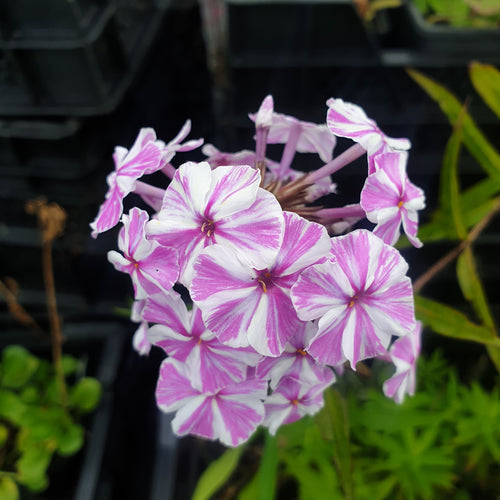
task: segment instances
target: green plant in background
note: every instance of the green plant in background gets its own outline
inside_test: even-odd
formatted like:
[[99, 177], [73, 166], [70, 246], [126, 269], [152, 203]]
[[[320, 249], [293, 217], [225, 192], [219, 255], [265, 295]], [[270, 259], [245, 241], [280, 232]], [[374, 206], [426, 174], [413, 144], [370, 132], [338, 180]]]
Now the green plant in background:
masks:
[[205, 471], [192, 500], [235, 498], [241, 500], [258, 499], [345, 500], [452, 498], [466, 499], [491, 497], [500, 489], [500, 402], [498, 389], [488, 392], [474, 383], [469, 387], [459, 384], [457, 374], [437, 351], [427, 360], [421, 358], [419, 366], [419, 392], [399, 405], [392, 400], [385, 398], [377, 386], [383, 378], [383, 367], [375, 365], [372, 377], [362, 379], [349, 371], [337, 387], [325, 392], [325, 408], [314, 418], [310, 417], [280, 428], [275, 438], [266, 435], [259, 468], [245, 483], [232, 481], [246, 455], [259, 445], [253, 443], [228, 451]]
[[[19, 484], [34, 492], [44, 491], [49, 485], [47, 471], [54, 455], [69, 456], [79, 451], [84, 443], [84, 429], [81, 424], [83, 415], [95, 409], [101, 397], [101, 385], [97, 379], [83, 375], [84, 364], [73, 357], [62, 354], [63, 337], [61, 323], [57, 307], [52, 260], [52, 245], [55, 239], [61, 235], [65, 227], [66, 213], [59, 205], [39, 199], [26, 202], [26, 211], [37, 216], [41, 238], [42, 264], [50, 332], [51, 362], [35, 356], [20, 345], [11, 345], [3, 349], [0, 360], [0, 500], [18, 500], [20, 496]], [[43, 336], [43, 330], [17, 300], [14, 280], [0, 281], [0, 292], [13, 316], [21, 323]]]
[[[474, 320], [469, 319], [465, 314], [447, 305], [416, 295], [416, 313], [418, 319], [438, 333], [461, 340], [467, 340], [483, 344], [496, 368], [500, 372], [500, 339], [477, 267], [473, 246], [477, 238], [500, 209], [500, 154], [480, 130], [464, 106], [445, 88], [419, 72], [409, 70], [410, 75], [439, 105], [454, 127], [453, 133], [446, 147], [442, 166], [439, 197], [439, 206], [429, 223], [421, 227], [419, 234], [422, 241], [429, 244], [445, 240], [458, 243], [456, 247], [442, 258], [414, 283], [414, 291], [419, 292], [444, 267], [456, 261], [457, 280], [464, 297], [470, 304], [475, 314]], [[493, 67], [475, 62], [470, 64], [470, 78], [476, 90], [500, 119], [500, 72]], [[458, 168], [462, 143], [477, 161], [484, 171], [485, 177], [465, 189], [460, 188]]]
[[58, 377], [51, 362], [35, 356], [21, 346], [11, 345], [2, 351], [0, 365], [0, 498], [7, 500], [19, 498], [18, 484], [23, 485], [35, 492], [46, 490], [48, 483], [47, 470], [54, 454], [69, 456], [79, 451], [84, 444], [84, 429], [80, 422], [83, 415], [95, 409], [100, 399], [101, 388], [97, 379], [82, 376], [83, 363], [68, 355], [63, 356], [61, 362], [65, 380], [71, 382], [67, 387], [67, 403], [63, 405], [60, 398]]
[[412, 0], [415, 5], [423, 15], [427, 22], [434, 24], [439, 23], [443, 23], [455, 27], [492, 28], [500, 26], [500, 5], [498, 0]]

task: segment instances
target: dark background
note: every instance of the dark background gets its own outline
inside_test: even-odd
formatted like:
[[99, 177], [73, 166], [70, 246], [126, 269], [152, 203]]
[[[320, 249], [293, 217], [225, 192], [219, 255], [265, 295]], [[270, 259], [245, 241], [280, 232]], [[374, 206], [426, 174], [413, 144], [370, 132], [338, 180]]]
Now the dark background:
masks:
[[[92, 240], [88, 225], [93, 220], [106, 191], [105, 177], [113, 168], [111, 156], [115, 144], [130, 148], [141, 126], [154, 127], [159, 138], [167, 142], [175, 136], [187, 118], [192, 120], [191, 138], [203, 137], [224, 151], [235, 151], [253, 146], [253, 129], [247, 113], [256, 111], [265, 95], [273, 93], [276, 111], [319, 123], [325, 121], [327, 98], [337, 96], [362, 106], [389, 136], [410, 138], [413, 144], [408, 167], [411, 180], [426, 191], [428, 207], [422, 215], [424, 222], [435, 206], [442, 153], [452, 129], [437, 107], [406, 74], [405, 66], [414, 67], [444, 83], [462, 100], [467, 99], [472, 113], [493, 142], [500, 137], [498, 123], [473, 90], [467, 76], [467, 63], [473, 59], [498, 63], [498, 39], [465, 43], [444, 39], [421, 40], [419, 32], [406, 27], [408, 13], [402, 9], [384, 12], [367, 31], [349, 2], [339, 1], [328, 4], [294, 3], [289, 6], [229, 4], [229, 43], [215, 75], [209, 69], [199, 5], [193, 1], [162, 2], [134, 1], [99, 2], [88, 0], [76, 2], [87, 15], [83, 29], [71, 27], [57, 31], [53, 26], [62, 26], [63, 11], [37, 12], [35, 19], [51, 14], [60, 22], [42, 29], [27, 18], [24, 31], [16, 28], [18, 19], [35, 7], [23, 0], [17, 12], [3, 0], [0, 4], [1, 51], [0, 68], [0, 279], [14, 278], [19, 286], [18, 299], [42, 325], [46, 324], [39, 240], [34, 217], [24, 213], [24, 201], [39, 196], [60, 204], [68, 213], [67, 230], [54, 247], [55, 275], [60, 309], [65, 325], [94, 323], [119, 325], [122, 340], [101, 473], [95, 498], [145, 499], [161, 491], [167, 496], [169, 475], [162, 472], [174, 455], [179, 457], [177, 486], [171, 490], [172, 498], [187, 499], [200, 469], [220, 448], [190, 438], [158, 448], [160, 426], [154, 403], [155, 378], [162, 355], [154, 349], [149, 359], [138, 356], [130, 347], [134, 326], [116, 314], [116, 307], [128, 308], [133, 293], [128, 277], [116, 272], [107, 261], [106, 252], [115, 248], [118, 227]], [[421, 250], [404, 250], [412, 277], [417, 277], [449, 248], [432, 245]], [[362, 164], [341, 171], [335, 179], [339, 186], [338, 203], [347, 201], [362, 188], [364, 169]], [[459, 303], [461, 299], [450, 268], [437, 278], [425, 295]], [[476, 246], [480, 265], [491, 255], [498, 241], [498, 225], [495, 221]], [[460, 164], [464, 185], [481, 178], [481, 171], [465, 153]], [[495, 298], [499, 269], [497, 264], [489, 262], [485, 283], [489, 297]], [[26, 332], [18, 327], [2, 302], [0, 313], [2, 332]], [[201, 151], [176, 157], [177, 162], [203, 159]], [[66, 65], [71, 71], [67, 81], [57, 72]], [[125, 210], [138, 202], [133, 194], [125, 203]], [[161, 186], [164, 178], [158, 173], [151, 181]], [[348, 146], [348, 141], [339, 140], [337, 153]], [[156, 455], [166, 462], [158, 462], [154, 473]], [[303, 158], [302, 168], [311, 168]], [[108, 13], [100, 10], [112, 5]]]

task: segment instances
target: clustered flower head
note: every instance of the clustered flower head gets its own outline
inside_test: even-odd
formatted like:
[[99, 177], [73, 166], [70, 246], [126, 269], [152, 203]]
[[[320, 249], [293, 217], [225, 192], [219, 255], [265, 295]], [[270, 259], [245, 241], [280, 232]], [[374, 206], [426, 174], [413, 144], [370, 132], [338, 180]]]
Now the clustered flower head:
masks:
[[[142, 129], [130, 151], [118, 146], [114, 153], [115, 169], [108, 177], [109, 190], [91, 229], [94, 237], [122, 222], [118, 244], [121, 253], [111, 250], [107, 256], [116, 269], [131, 276], [135, 297], [131, 320], [140, 324], [132, 342], [139, 353], [146, 355], [154, 344], [168, 354], [161, 366], [156, 392], [157, 405], [165, 412], [176, 412], [171, 426], [178, 435], [192, 434], [235, 446], [247, 440], [260, 424], [274, 434], [280, 426], [317, 412], [323, 405], [323, 392], [348, 365], [353, 371], [361, 360], [377, 358], [394, 363], [396, 372], [384, 385], [385, 394], [399, 402], [415, 391], [415, 366], [420, 348], [420, 324], [415, 320], [412, 288], [407, 263], [394, 247], [402, 228], [413, 246], [422, 246], [417, 236], [418, 211], [425, 207], [424, 193], [409, 181], [406, 171], [409, 140], [388, 138], [359, 106], [329, 98], [326, 124], [319, 125], [274, 112], [273, 97], [266, 97], [257, 113], [249, 116], [255, 124], [255, 151], [222, 152], [208, 143], [202, 148], [206, 161], [183, 163], [176, 169], [171, 162], [177, 155], [201, 147], [203, 139], [182, 142], [191, 130], [188, 120], [176, 138], [167, 144], [157, 139], [153, 129]], [[368, 161], [359, 203], [324, 209], [320, 203], [325, 195], [335, 200], [336, 185], [330, 176], [365, 154]], [[123, 215], [123, 198], [134, 191], [151, 207], [151, 214], [136, 207]], [[297, 153], [307, 153], [320, 167], [306, 174], [291, 167]], [[165, 190], [138, 180], [144, 175], [162, 170], [170, 181]], [[341, 154], [334, 156], [337, 137], [348, 137], [357, 143]], [[284, 144], [281, 158], [273, 160], [266, 157], [268, 144]], [[352, 228], [363, 218], [375, 224], [373, 231]]]

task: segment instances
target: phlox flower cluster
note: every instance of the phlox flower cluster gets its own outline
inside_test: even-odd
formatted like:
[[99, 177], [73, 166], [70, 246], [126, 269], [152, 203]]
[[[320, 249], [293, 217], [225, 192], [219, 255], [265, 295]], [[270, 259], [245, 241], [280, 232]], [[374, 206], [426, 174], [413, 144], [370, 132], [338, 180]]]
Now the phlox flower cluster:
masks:
[[[209, 144], [203, 145], [204, 161], [171, 164], [176, 155], [200, 148], [202, 139], [183, 142], [191, 130], [189, 120], [174, 140], [166, 144], [150, 129], [142, 129], [130, 151], [118, 146], [114, 155], [115, 169], [108, 177], [109, 190], [91, 229], [94, 237], [121, 222], [117, 251], [109, 251], [108, 258], [117, 270], [131, 275], [135, 299], [131, 319], [139, 324], [133, 342], [138, 352], [146, 355], [154, 344], [168, 355], [161, 365], [156, 392], [157, 404], [164, 412], [176, 412], [171, 425], [177, 435], [192, 434], [234, 446], [246, 441], [261, 424], [274, 434], [280, 426], [316, 412], [323, 406], [323, 393], [347, 367], [355, 371], [358, 363], [376, 357], [395, 364], [395, 374], [383, 384], [385, 394], [399, 402], [415, 391], [415, 365], [420, 349], [420, 326], [415, 320], [412, 288], [407, 264], [394, 246], [403, 228], [410, 242], [417, 247], [418, 211], [424, 207], [424, 193], [409, 181], [406, 171], [409, 140], [388, 138], [361, 108], [338, 99], [328, 99], [326, 123], [317, 125], [275, 112], [272, 96], [267, 96], [256, 114], [249, 115], [255, 126], [255, 148], [228, 154]], [[336, 186], [332, 175], [365, 154], [367, 159], [366, 178], [358, 204], [323, 209], [321, 202], [326, 195], [334, 206]], [[123, 198], [133, 191], [152, 207], [149, 212], [135, 207], [123, 215]], [[291, 167], [297, 153], [307, 154], [320, 168], [306, 174]], [[162, 170], [169, 182], [165, 190], [138, 180], [144, 175]], [[334, 156], [337, 137], [353, 138], [355, 144], [341, 154]], [[284, 144], [281, 159], [267, 158], [267, 144]], [[353, 228], [362, 217], [375, 224], [373, 231]]]

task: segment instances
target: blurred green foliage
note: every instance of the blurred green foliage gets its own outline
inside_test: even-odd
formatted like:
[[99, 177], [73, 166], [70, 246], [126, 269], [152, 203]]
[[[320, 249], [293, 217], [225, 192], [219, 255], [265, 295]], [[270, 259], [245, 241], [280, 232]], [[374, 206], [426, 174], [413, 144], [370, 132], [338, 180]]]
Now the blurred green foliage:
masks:
[[84, 441], [84, 429], [81, 423], [82, 416], [96, 408], [101, 396], [101, 385], [95, 378], [81, 376], [82, 365], [76, 358], [66, 355], [61, 359], [64, 375], [68, 384], [68, 405], [61, 404], [58, 382], [52, 363], [44, 359], [36, 357], [22, 346], [10, 345], [2, 351], [0, 363], [0, 499], [15, 500], [19, 498], [19, 484], [35, 492], [42, 491], [48, 487], [49, 482], [47, 470], [55, 453], [61, 456], [71, 456], [82, 448]]
[[[257, 491], [277, 492], [267, 498], [311, 500], [342, 500], [349, 499], [372, 500], [394, 499], [399, 500], [436, 498], [453, 499], [493, 498], [500, 490], [500, 403], [498, 387], [488, 392], [477, 384], [460, 384], [458, 374], [444, 359], [438, 350], [428, 359], [419, 361], [419, 392], [399, 405], [384, 396], [379, 385], [387, 375], [387, 365], [381, 363], [374, 366], [372, 378], [362, 378], [348, 371], [337, 384], [325, 392], [325, 408], [313, 418], [306, 417], [292, 424], [282, 426], [275, 437], [266, 436], [260, 465], [255, 474], [249, 476], [247, 470], [239, 470], [237, 460], [228, 467], [226, 454], [236, 455], [236, 450], [228, 450], [219, 460], [225, 464], [225, 480], [246, 474], [246, 483], [231, 498], [242, 500], [261, 498]], [[228, 485], [222, 487], [216, 461], [201, 478], [205, 487], [213, 481], [218, 487], [210, 490], [210, 494], [194, 497], [209, 500], [226, 498]], [[249, 443], [242, 448], [243, 454], [260, 445]]]
[[445, 23], [451, 26], [459, 28], [494, 28], [500, 26], [500, 5], [498, 0], [412, 0], [415, 5], [429, 23]]

